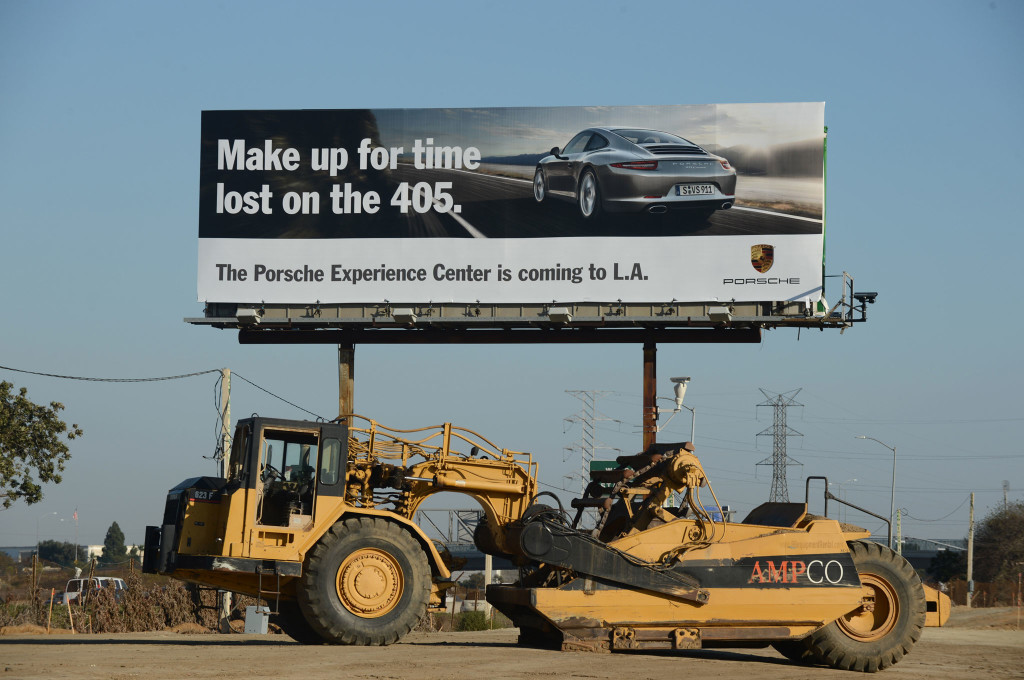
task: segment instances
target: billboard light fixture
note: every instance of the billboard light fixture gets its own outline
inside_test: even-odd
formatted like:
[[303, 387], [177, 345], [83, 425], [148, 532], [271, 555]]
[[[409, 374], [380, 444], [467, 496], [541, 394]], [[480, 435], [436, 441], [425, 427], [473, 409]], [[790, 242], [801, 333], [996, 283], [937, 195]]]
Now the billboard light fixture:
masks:
[[731, 320], [731, 313], [729, 308], [724, 306], [720, 306], [718, 307], [710, 307], [708, 310], [709, 319], [713, 322], [718, 323], [729, 323]]
[[393, 313], [393, 318], [397, 323], [410, 324], [415, 323], [417, 319], [417, 316], [412, 308], [394, 308]]
[[571, 310], [567, 307], [553, 307], [548, 310], [548, 317], [552, 322], [567, 323], [572, 322], [572, 315]]
[[236, 311], [236, 318], [239, 324], [244, 325], [255, 325], [260, 323], [261, 315], [257, 309], [250, 307], [238, 307]]

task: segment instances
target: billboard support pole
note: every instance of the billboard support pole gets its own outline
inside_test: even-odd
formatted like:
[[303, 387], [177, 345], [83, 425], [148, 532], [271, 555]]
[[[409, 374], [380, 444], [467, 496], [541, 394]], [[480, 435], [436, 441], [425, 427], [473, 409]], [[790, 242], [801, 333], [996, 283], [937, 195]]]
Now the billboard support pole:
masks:
[[656, 382], [656, 358], [657, 346], [655, 342], [650, 341], [643, 343], [643, 427], [643, 450], [647, 450], [656, 441], [657, 429]]
[[339, 417], [349, 413], [354, 413], [354, 344], [338, 344], [339, 395], [339, 404], [338, 413]]

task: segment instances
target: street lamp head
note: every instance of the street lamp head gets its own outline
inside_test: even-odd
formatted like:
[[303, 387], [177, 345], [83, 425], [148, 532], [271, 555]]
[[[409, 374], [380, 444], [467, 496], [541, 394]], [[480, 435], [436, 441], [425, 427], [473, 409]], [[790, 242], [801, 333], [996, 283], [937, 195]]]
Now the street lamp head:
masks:
[[690, 380], [690, 377], [674, 377], [670, 379], [674, 384], [674, 399], [677, 412], [681, 409], [687, 386]]

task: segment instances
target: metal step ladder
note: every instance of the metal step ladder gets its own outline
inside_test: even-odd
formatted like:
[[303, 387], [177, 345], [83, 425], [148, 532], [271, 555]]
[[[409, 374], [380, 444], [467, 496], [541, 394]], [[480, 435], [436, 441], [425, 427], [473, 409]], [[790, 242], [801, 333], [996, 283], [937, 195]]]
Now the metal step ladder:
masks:
[[[275, 566], [267, 567], [259, 566], [255, 569], [258, 577], [258, 589], [257, 598], [265, 601], [270, 609], [270, 614], [278, 614], [281, 591], [281, 583], [280, 574]], [[267, 584], [268, 588], [273, 585], [274, 590], [264, 589], [264, 580], [265, 574], [268, 578], [272, 577], [272, 583]]]

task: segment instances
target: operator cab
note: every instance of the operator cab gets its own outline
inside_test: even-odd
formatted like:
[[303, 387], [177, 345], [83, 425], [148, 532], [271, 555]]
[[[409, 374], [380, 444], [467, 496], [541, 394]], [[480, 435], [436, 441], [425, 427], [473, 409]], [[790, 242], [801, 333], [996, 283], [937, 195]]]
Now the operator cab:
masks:
[[228, 465], [228, 482], [256, 491], [256, 525], [302, 528], [312, 521], [316, 495], [341, 496], [344, 490], [344, 471], [347, 452], [347, 428], [344, 424], [253, 418], [239, 421]]

